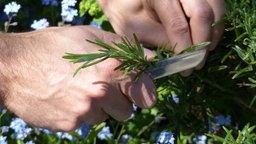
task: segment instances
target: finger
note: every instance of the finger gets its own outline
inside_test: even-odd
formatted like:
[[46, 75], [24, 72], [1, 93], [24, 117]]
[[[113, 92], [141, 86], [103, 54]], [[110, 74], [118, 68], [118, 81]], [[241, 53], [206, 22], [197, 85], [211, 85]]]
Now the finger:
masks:
[[176, 45], [175, 50], [176, 54], [180, 52], [191, 45], [192, 41], [190, 37], [190, 29], [182, 8], [179, 1], [177, 0], [165, 0], [157, 1], [153, 0], [152, 2], [151, 0], [152, 5], [164, 27], [170, 42], [172, 46]]
[[[184, 11], [189, 18], [191, 34], [192, 42], [193, 44], [197, 44], [202, 42], [211, 41], [212, 29], [212, 23], [214, 20], [214, 16], [213, 11], [211, 7], [206, 0], [198, 0], [190, 1], [182, 0], [181, 2], [184, 9]], [[205, 55], [205, 59], [195, 68], [196, 70], [201, 69], [204, 65], [206, 60], [206, 56]], [[183, 76], [187, 76], [191, 74], [192, 72], [192, 70], [188, 70], [180, 74]], [[207, 49], [210, 47], [206, 47]]]
[[[101, 86], [99, 85], [94, 85], [90, 84], [93, 83], [89, 78], [85, 79], [88, 81], [85, 84], [83, 80], [83, 76], [90, 71], [84, 70], [86, 71], [81, 71], [78, 76], [73, 78], [69, 83], [73, 83], [69, 90], [67, 90], [70, 97], [66, 98], [65, 101], [62, 101], [62, 105], [70, 105], [67, 107], [62, 108], [62, 111], [68, 112], [72, 114], [72, 115], [79, 116], [78, 118], [81, 124], [85, 122], [89, 124], [98, 124], [106, 120], [109, 116], [103, 111], [101, 107], [97, 102], [97, 98], [101, 96], [101, 95], [105, 93], [101, 91]], [[81, 85], [82, 85], [88, 89], [81, 89]], [[62, 126], [68, 126], [66, 125], [68, 124], [64, 125]], [[98, 92], [96, 94], [95, 90], [96, 91]]]
[[[131, 102], [133, 102], [137, 105], [142, 108], [146, 108], [151, 107], [155, 104], [156, 100], [156, 96], [155, 87], [153, 82], [150, 77], [145, 74], [141, 75], [138, 81], [134, 82], [134, 79], [136, 75], [136, 73], [134, 72], [125, 77], [123, 76], [123, 72], [119, 72], [115, 71], [115, 73], [110, 74], [111, 76], [112, 81], [117, 81], [114, 83], [118, 84], [118, 88], [119, 88], [121, 93], [115, 91], [115, 94], [112, 95], [115, 97], [110, 99], [113, 101], [108, 101], [109, 104], [114, 107], [110, 108], [104, 107], [104, 110], [108, 113], [113, 117], [117, 119], [122, 120], [129, 118], [129, 117], [132, 112]], [[155, 56], [153, 52], [147, 49], [144, 49], [145, 54], [147, 57], [147, 59], [151, 59]], [[106, 42], [109, 41], [105, 38], [112, 36], [114, 34], [109, 33], [105, 33], [102, 39]], [[113, 37], [114, 39], [118, 40], [121, 38], [115, 37]], [[120, 64], [121, 63], [115, 65], [114, 68]], [[114, 65], [114, 61], [110, 63]], [[112, 88], [112, 91], [116, 90]], [[103, 68], [101, 67], [101, 69], [105, 69]], [[108, 92], [111, 93], [111, 91]]]
[[102, 109], [110, 116], [115, 119], [120, 121], [125, 120], [127, 120], [131, 115], [133, 111], [131, 101], [119, 91], [119, 87], [118, 85], [114, 86], [107, 84], [103, 84], [107, 87], [106, 88], [105, 90], [107, 94], [105, 98], [101, 100]]
[[[148, 7], [147, 1], [144, 1], [132, 3], [128, 1], [121, 1], [116, 3], [112, 3], [110, 7], [106, 1], [100, 0], [99, 2], [101, 5], [112, 26], [117, 34], [122, 35], [128, 36], [128, 37], [132, 38], [134, 32], [136, 34], [140, 42], [144, 44], [157, 46], [163, 44], [163, 42], [168, 42], [168, 38], [167, 37], [164, 29], [161, 24], [155, 16], [155, 14], [150, 7]], [[120, 5], [124, 5], [121, 8]], [[125, 13], [127, 11], [129, 14]]]
[[[157, 99], [156, 89], [154, 84], [151, 78], [146, 74], [145, 73], [140, 75], [137, 81], [135, 81], [135, 77], [136, 77], [138, 73], [134, 71], [133, 71], [126, 77], [121, 76], [119, 79], [118, 78], [120, 88], [123, 94], [129, 98], [130, 100], [131, 101], [139, 107], [142, 108], [148, 108], [152, 107], [156, 103]], [[147, 60], [150, 60], [154, 58], [155, 57], [155, 53], [147, 49], [144, 49], [144, 50]]]
[[168, 36], [167, 36], [165, 31], [162, 25], [158, 24], [153, 24], [149, 26], [148, 26], [149, 24], [141, 28], [137, 28], [130, 31], [135, 31], [135, 33], [137, 36], [140, 42], [145, 45], [152, 46], [157, 46], [159, 47], [165, 45], [169, 43]]
[[104, 121], [109, 118], [109, 115], [100, 107], [96, 101], [91, 103], [90, 107], [87, 112], [82, 115], [80, 119], [81, 119], [81, 123], [87, 122], [86, 123], [91, 125], [98, 124]]
[[133, 111], [132, 108], [132, 104], [130, 100], [120, 91], [119, 83], [115, 80], [120, 76], [123, 76], [123, 72], [115, 70], [114, 70], [117, 66], [121, 64], [118, 60], [111, 58], [110, 58], [101, 63], [97, 64], [97, 71], [101, 71], [102, 73], [101, 75], [97, 76], [96, 76], [98, 80], [92, 83], [97, 91], [98, 92], [93, 92], [97, 94], [97, 95], [98, 96], [93, 99], [98, 102], [96, 102], [97, 107], [99, 107], [107, 114], [113, 118], [117, 120], [125, 120], [129, 118]]
[[[116, 26], [115, 30], [116, 32], [117, 33], [122, 36], [126, 36], [131, 39], [133, 39], [133, 34], [137, 34], [136, 35], [141, 43], [146, 45], [153, 46], [161, 46], [164, 44], [168, 43], [168, 41], [169, 41], [164, 29], [161, 24], [151, 21], [144, 22], [148, 24], [143, 25], [142, 26], [141, 21], [135, 21], [132, 23], [132, 25], [125, 24], [124, 28], [121, 26]], [[141, 20], [143, 18], [139, 19]], [[122, 28], [124, 29], [121, 29]]]
[[[225, 9], [225, 4], [224, 0], [208, 0], [209, 5], [212, 7], [214, 15], [214, 22], [218, 22], [220, 20], [224, 17], [226, 12]], [[225, 24], [221, 23], [219, 24], [218, 24], [214, 26], [213, 25], [212, 36], [212, 42], [210, 48], [210, 50], [213, 50], [216, 46], [218, 42], [219, 41], [224, 29], [224, 25]]]
[[195, 69], [198, 70], [202, 69], [205, 64], [206, 63], [209, 52], [210, 51], [206, 51], [206, 53], [204, 59], [202, 61]]
[[184, 77], [186, 77], [192, 74], [192, 73], [194, 69], [190, 69], [180, 72], [180, 75]]
[[189, 18], [190, 28], [191, 33], [192, 43], [195, 44], [203, 42], [210, 41], [211, 40], [212, 26], [211, 26], [214, 20], [214, 16], [213, 11], [211, 7], [206, 0], [194, 0], [192, 1], [182, 0], [181, 3], [183, 5], [184, 9], [184, 11]]
[[124, 78], [124, 77], [119, 79], [119, 83], [122, 93], [127, 96], [130, 100], [138, 106], [142, 108], [149, 108], [153, 106], [156, 102], [157, 101], [156, 94], [155, 86], [153, 82], [148, 75], [144, 74], [143, 73], [135, 83], [134, 79], [136, 75], [137, 74], [134, 72], [130, 74], [129, 77]]

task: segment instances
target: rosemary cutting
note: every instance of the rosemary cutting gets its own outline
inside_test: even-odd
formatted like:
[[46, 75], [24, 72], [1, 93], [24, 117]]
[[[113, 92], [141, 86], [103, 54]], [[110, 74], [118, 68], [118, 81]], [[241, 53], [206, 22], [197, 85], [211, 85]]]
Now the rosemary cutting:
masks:
[[[120, 43], [112, 42], [117, 48], [105, 43], [100, 40], [90, 41], [92, 40], [86, 40], [89, 42], [96, 45], [100, 46], [102, 49], [100, 49], [97, 53], [81, 54], [66, 53], [63, 57], [63, 58], [68, 59], [73, 63], [83, 63], [80, 67], [76, 69], [73, 76], [75, 76], [80, 70], [96, 64], [102, 62], [107, 59], [110, 58], [114, 58], [118, 59], [122, 61], [122, 63], [113, 70], [119, 70], [124, 71], [124, 76], [126, 76], [132, 71], [137, 70], [138, 72], [135, 78], [135, 82], [137, 80], [142, 73], [146, 71], [149, 67], [153, 67], [157, 61], [164, 58], [172, 56], [173, 52], [174, 51], [163, 49], [165, 48], [159, 48], [155, 51], [156, 55], [153, 59], [149, 60], [145, 54], [143, 49], [138, 39], [134, 33], [133, 37], [135, 42], [135, 44], [130, 43], [130, 42], [127, 37], [121, 37], [121, 41]], [[205, 46], [209, 44], [209, 42], [204, 42], [206, 43], [202, 43], [195, 45], [194, 45], [184, 51], [185, 52], [197, 49]]]

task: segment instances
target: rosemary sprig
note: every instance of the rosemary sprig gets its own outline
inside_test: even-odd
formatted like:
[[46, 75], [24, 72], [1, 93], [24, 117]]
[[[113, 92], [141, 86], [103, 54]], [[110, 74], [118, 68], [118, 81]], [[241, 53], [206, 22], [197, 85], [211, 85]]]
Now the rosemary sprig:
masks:
[[105, 43], [100, 40], [90, 41], [92, 40], [86, 40], [89, 42], [99, 46], [103, 48], [97, 52], [99, 53], [81, 54], [77, 54], [67, 53], [62, 57], [68, 60], [69, 58], [70, 62], [76, 63], [79, 63], [84, 62], [75, 72], [73, 76], [75, 76], [79, 71], [80, 70], [96, 64], [101, 62], [109, 58], [116, 58], [121, 60], [123, 64], [121, 64], [114, 69], [114, 70], [118, 70], [125, 71], [124, 76], [125, 76], [130, 72], [134, 70], [140, 70], [135, 78], [136, 79], [149, 67], [154, 65], [158, 60], [157, 58], [150, 60], [147, 59], [147, 56], [145, 56], [144, 51], [138, 39], [135, 34], [133, 35], [135, 42], [135, 44], [130, 43], [130, 42], [127, 37], [122, 37], [121, 39], [121, 43], [111, 42], [118, 48], [115, 48], [112, 46]]
[[[127, 76], [131, 71], [138, 70], [138, 72], [135, 78], [135, 82], [139, 77], [143, 72], [144, 72], [150, 67], [154, 66], [157, 61], [164, 58], [170, 57], [174, 54], [172, 50], [167, 50], [163, 48], [159, 48], [155, 51], [156, 55], [154, 59], [150, 60], [148, 60], [140, 43], [138, 39], [134, 33], [133, 37], [134, 37], [135, 44], [130, 43], [130, 42], [127, 37], [122, 37], [121, 39], [121, 43], [112, 42], [117, 48], [105, 43], [100, 40], [90, 41], [92, 40], [86, 40], [89, 42], [96, 45], [100, 46], [102, 49], [101, 49], [96, 53], [84, 54], [80, 54], [66, 53], [63, 57], [63, 58], [68, 59], [73, 63], [79, 63], [83, 62], [83, 63], [80, 67], [76, 69], [73, 76], [74, 76], [82, 69], [94, 65], [103, 61], [109, 58], [114, 58], [118, 59], [122, 61], [122, 63], [113, 70], [119, 70], [124, 71], [124, 76]], [[205, 42], [198, 44], [194, 45], [187, 49], [181, 52], [182, 53], [191, 51], [205, 46], [209, 44], [209, 42]]]

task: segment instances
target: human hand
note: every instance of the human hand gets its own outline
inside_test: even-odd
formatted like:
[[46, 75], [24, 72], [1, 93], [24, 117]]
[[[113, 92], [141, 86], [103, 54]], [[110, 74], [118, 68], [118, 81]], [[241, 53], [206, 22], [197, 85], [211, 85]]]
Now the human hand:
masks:
[[[175, 46], [175, 52], [178, 53], [191, 46], [191, 45], [203, 42], [210, 41], [211, 45], [207, 47], [210, 51], [215, 48], [221, 36], [224, 29], [223, 23], [212, 27], [213, 23], [218, 21], [225, 16], [225, 7], [224, 0], [151, 0], [98, 0], [105, 14], [108, 18], [113, 27], [118, 34], [129, 36], [131, 37], [134, 32], [142, 43], [152, 45], [161, 45], [167, 43], [171, 46]], [[188, 71], [182, 75], [188, 75], [192, 71]], [[199, 68], [202, 68], [203, 63]]]
[[[67, 52], [72, 53], [90, 53], [98, 51], [101, 48], [88, 42], [87, 43], [86, 39], [92, 40], [99, 39], [109, 44], [113, 41], [117, 42], [121, 41], [119, 36], [91, 27], [82, 26], [84, 27], [73, 27], [49, 28], [32, 32], [16, 34], [6, 34], [4, 38], [8, 42], [8, 49], [13, 50], [0, 56], [3, 63], [0, 63], [1, 70], [1, 78], [7, 80], [1, 83], [1, 88], [5, 87], [5, 97], [3, 105], [27, 122], [35, 126], [50, 129], [54, 131], [71, 131], [79, 127], [82, 123], [93, 124], [99, 123], [105, 120], [110, 116], [118, 120], [125, 120], [129, 118], [132, 113], [132, 102], [142, 108], [148, 108], [154, 105], [156, 101], [155, 85], [147, 75], [142, 75], [136, 83], [132, 81], [135, 76], [135, 72], [130, 74], [125, 78], [122, 71], [114, 71], [113, 69], [118, 66], [121, 62], [115, 59], [110, 59], [98, 64], [82, 70], [74, 77], [71, 77], [78, 65], [74, 65], [61, 57]], [[150, 51], [145, 52], [150, 56]]]

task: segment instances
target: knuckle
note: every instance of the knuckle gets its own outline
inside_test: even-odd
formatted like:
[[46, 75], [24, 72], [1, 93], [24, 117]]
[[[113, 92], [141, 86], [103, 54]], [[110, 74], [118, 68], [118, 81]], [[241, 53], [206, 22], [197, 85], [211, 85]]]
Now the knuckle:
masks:
[[76, 119], [80, 119], [78, 118], [89, 113], [91, 109], [91, 108], [90, 104], [86, 103], [88, 104], [84, 104], [80, 106], [77, 106], [74, 113], [75, 115], [76, 113]]
[[208, 21], [213, 21], [214, 17], [214, 14], [212, 9], [211, 8], [203, 7], [201, 8], [195, 9], [194, 16], [203, 21], [210, 22]]
[[104, 73], [102, 74], [106, 75], [104, 76], [108, 78], [115, 77], [121, 74], [120, 72], [115, 70], [115, 68], [121, 64], [120, 61], [117, 60], [112, 58], [108, 58], [110, 59], [105, 60], [105, 62], [101, 64], [100, 68], [98, 69], [100, 70], [104, 69]]
[[96, 107], [93, 99], [92, 98], [88, 98], [86, 99], [79, 101], [81, 102], [76, 102], [73, 106], [73, 110], [71, 112], [73, 115], [73, 121], [79, 121], [79, 119], [85, 115], [87, 115], [93, 112], [91, 111], [96, 108], [94, 107]]
[[172, 20], [171, 18], [169, 21], [169, 25], [172, 31], [176, 33], [185, 33], [189, 32], [189, 27], [187, 21], [183, 18], [179, 16], [174, 16]]

